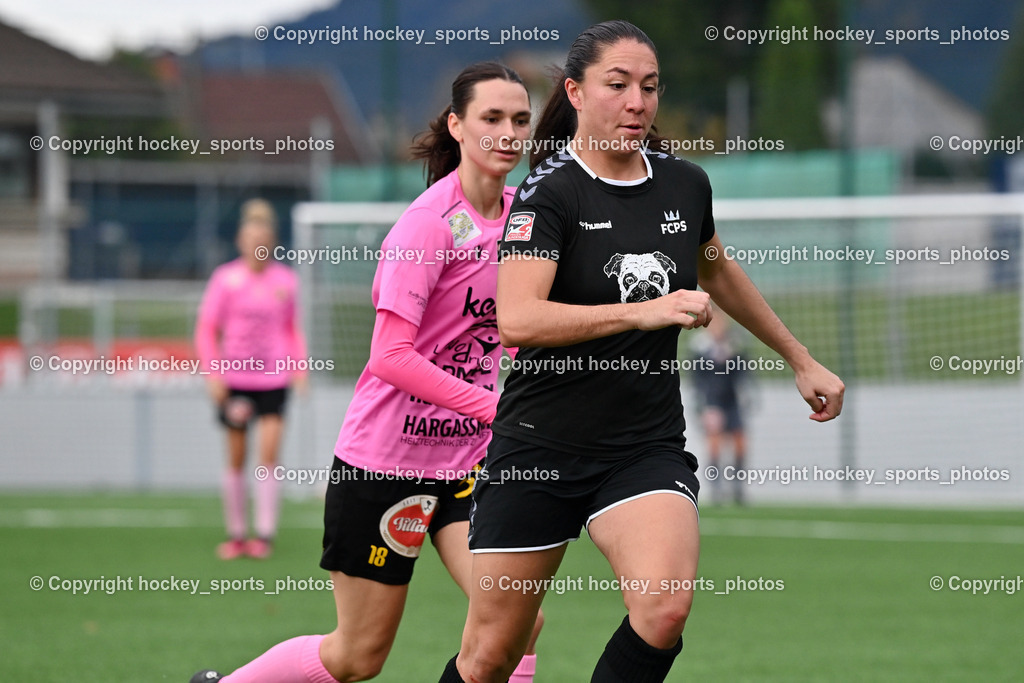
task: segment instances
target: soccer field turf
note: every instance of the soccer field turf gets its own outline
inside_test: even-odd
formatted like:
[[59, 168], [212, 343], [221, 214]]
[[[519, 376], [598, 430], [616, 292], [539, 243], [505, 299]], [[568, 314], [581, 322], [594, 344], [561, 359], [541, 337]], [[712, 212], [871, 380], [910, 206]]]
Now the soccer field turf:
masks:
[[[702, 550], [699, 573], [707, 590], [698, 591], [684, 638], [686, 645], [668, 680], [679, 681], [1018, 681], [1024, 669], [1020, 640], [1024, 625], [1024, 595], [1007, 591], [1024, 572], [1024, 511], [804, 508], [707, 508], [702, 513]], [[200, 667], [230, 671], [281, 640], [300, 634], [325, 632], [333, 628], [334, 608], [329, 589], [299, 584], [328, 578], [318, 567], [321, 503], [285, 501], [277, 553], [268, 561], [217, 561], [212, 550], [221, 537], [219, 501], [213, 497], [96, 495], [64, 496], [0, 495], [0, 523], [3, 653], [0, 657], [0, 681], [184, 682]], [[615, 577], [586, 536], [571, 546], [557, 578], [567, 579], [545, 598], [546, 625], [539, 644], [538, 683], [586, 681], [607, 639], [625, 613], [618, 593], [599, 584]], [[404, 620], [380, 681], [435, 681], [446, 660], [457, 650], [467, 603], [428, 548], [416, 569]], [[73, 595], [71, 579], [122, 579], [118, 592]], [[149, 581], [171, 579], [197, 581], [206, 595], [160, 589], [140, 590], [139, 577]], [[951, 578], [1005, 580], [987, 594], [949, 588]], [[773, 580], [777, 590], [736, 590], [724, 595], [727, 582]], [[213, 582], [234, 581], [222, 595]], [[929, 586], [939, 576], [940, 591]]]

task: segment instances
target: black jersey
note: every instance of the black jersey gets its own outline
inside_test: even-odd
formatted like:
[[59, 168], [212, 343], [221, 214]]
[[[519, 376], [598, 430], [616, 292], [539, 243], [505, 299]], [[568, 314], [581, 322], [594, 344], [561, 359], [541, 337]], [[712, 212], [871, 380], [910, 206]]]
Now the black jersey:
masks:
[[[691, 345], [691, 358], [694, 362], [692, 374], [696, 392], [703, 407], [713, 407], [725, 409], [738, 409], [740, 402], [740, 384], [744, 381], [747, 370], [744, 364], [734, 362], [743, 359], [739, 345], [728, 335], [724, 338], [716, 338], [706, 330], [695, 336]], [[731, 361], [738, 366], [730, 369], [727, 365]]]
[[[646, 152], [649, 176], [639, 184], [619, 184], [600, 179], [573, 154], [562, 152], [545, 159], [517, 188], [500, 251], [556, 260], [558, 265], [549, 296], [550, 301], [580, 305], [641, 302], [681, 289], [696, 290], [699, 247], [714, 236], [710, 183], [705, 172], [696, 165], [665, 153]], [[568, 346], [552, 348], [521, 347], [500, 398], [493, 430], [500, 434], [559, 450], [622, 451], [657, 442], [684, 444], [684, 421], [677, 360], [678, 327], [647, 332], [631, 331]]]

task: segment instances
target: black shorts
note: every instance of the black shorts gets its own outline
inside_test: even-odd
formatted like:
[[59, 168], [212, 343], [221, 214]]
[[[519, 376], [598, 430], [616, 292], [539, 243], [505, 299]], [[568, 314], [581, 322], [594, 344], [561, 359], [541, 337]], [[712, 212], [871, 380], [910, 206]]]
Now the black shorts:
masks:
[[469, 544], [474, 553], [535, 551], [559, 546], [579, 538], [581, 529], [602, 513], [625, 502], [654, 493], [673, 493], [687, 498], [696, 508], [699, 485], [695, 472], [697, 465], [696, 458], [680, 446], [660, 445], [641, 448], [629, 454], [611, 457], [557, 451], [494, 433], [488, 450], [484, 471], [480, 473], [473, 495]]
[[465, 479], [449, 481], [391, 478], [352, 466], [335, 457], [325, 501], [323, 551], [320, 563], [321, 568], [392, 585], [405, 585], [411, 581], [414, 565], [428, 532], [432, 538], [441, 528], [455, 522], [468, 521], [473, 487], [479, 466]]
[[734, 402], [730, 402], [722, 405], [709, 404], [704, 407], [704, 411], [720, 411], [724, 419], [723, 431], [727, 433], [731, 433], [743, 431], [744, 425], [741, 411], [738, 403]]
[[229, 388], [228, 398], [218, 409], [217, 417], [221, 424], [227, 427], [238, 427], [229, 418], [227, 411], [232, 400], [240, 398], [247, 399], [251, 404], [252, 418], [267, 415], [283, 415], [288, 393], [288, 388], [282, 388], [267, 390], [245, 390], [233, 388]]

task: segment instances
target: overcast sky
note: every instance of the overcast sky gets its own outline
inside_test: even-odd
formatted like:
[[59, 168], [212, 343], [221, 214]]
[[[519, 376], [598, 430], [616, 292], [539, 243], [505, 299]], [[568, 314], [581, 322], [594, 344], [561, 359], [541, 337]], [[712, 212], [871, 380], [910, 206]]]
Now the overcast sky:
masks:
[[96, 0], [90, 3], [79, 0], [0, 0], [0, 20], [81, 57], [93, 59], [105, 59], [116, 46], [134, 49], [153, 44], [176, 48], [190, 47], [197, 37], [211, 38], [228, 34], [251, 33], [258, 26], [290, 21], [311, 11], [333, 5], [336, 0], [173, 0], [169, 2], [158, 2], [151, 0]]

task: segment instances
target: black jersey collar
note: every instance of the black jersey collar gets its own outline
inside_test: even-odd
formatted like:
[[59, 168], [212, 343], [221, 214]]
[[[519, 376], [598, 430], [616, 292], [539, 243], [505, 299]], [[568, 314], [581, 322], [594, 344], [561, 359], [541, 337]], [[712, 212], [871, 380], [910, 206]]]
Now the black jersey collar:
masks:
[[641, 152], [647, 171], [646, 177], [632, 180], [624, 180], [610, 179], [598, 176], [577, 154], [572, 145], [569, 145], [567, 151], [581, 168], [592, 178], [617, 187], [631, 187], [638, 186], [650, 180], [653, 176], [652, 168], [646, 154]]

